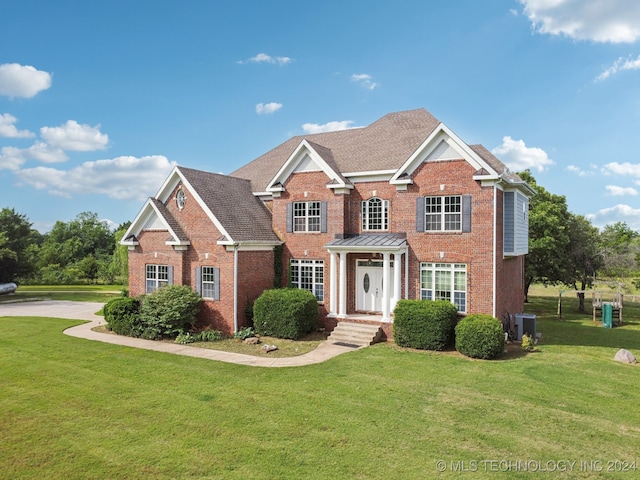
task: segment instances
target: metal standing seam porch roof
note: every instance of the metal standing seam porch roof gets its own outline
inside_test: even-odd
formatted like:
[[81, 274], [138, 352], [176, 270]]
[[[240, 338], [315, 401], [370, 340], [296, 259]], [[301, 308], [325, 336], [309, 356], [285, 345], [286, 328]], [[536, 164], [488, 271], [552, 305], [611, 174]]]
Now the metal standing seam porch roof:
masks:
[[326, 244], [324, 248], [328, 249], [345, 250], [368, 251], [376, 250], [381, 251], [396, 251], [400, 249], [406, 248], [407, 244], [406, 238], [406, 234], [366, 234], [351, 236], [340, 239], [336, 239]]

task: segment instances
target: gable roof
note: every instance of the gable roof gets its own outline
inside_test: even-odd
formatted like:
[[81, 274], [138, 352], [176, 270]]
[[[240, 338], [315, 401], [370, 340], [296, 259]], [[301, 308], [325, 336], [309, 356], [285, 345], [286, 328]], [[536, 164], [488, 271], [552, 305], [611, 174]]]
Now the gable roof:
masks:
[[211, 221], [221, 233], [222, 237], [214, 240], [223, 245], [242, 244], [257, 244], [276, 245], [282, 243], [272, 229], [271, 213], [261, 200], [252, 195], [250, 182], [248, 180], [177, 166], [173, 170], [155, 196], [147, 201], [125, 234], [121, 243], [125, 245], [137, 245], [137, 237], [144, 229], [167, 229], [170, 235], [166, 243], [170, 245], [190, 245], [189, 241], [177, 219], [173, 217], [166, 205], [167, 201], [177, 185], [182, 182], [188, 192], [200, 206]]
[[[303, 140], [307, 140], [320, 153], [318, 146], [323, 146], [326, 152], [321, 154], [325, 161], [330, 158], [337, 171], [341, 173], [377, 171], [398, 169], [422, 144], [425, 139], [440, 125], [439, 121], [424, 109], [418, 109], [388, 114], [366, 127], [332, 132], [295, 136], [232, 173], [231, 176], [250, 179], [253, 192], [265, 192], [268, 184], [276, 175], [286, 160], [290, 158]], [[327, 155], [326, 150], [331, 151], [331, 157]]]
[[176, 167], [182, 174], [184, 180], [200, 198], [204, 207], [218, 220], [226, 233], [226, 240], [231, 243], [254, 242], [281, 243], [272, 228], [271, 212], [262, 202], [252, 194], [251, 185], [248, 180], [182, 167]]

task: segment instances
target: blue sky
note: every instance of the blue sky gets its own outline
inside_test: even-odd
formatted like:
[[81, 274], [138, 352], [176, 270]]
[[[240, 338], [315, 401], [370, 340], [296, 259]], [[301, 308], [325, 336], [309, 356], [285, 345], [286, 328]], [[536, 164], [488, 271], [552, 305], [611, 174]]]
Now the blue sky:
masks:
[[454, 0], [446, 2], [426, 0], [304, 2], [284, 0], [190, 1], [0, 1], [0, 207], [10, 207], [23, 214], [43, 233], [57, 220], [67, 221], [87, 210], [116, 225], [134, 218], [146, 198], [155, 193], [174, 164], [227, 174], [296, 134], [368, 125], [387, 113], [424, 107], [470, 144], [482, 143], [514, 171], [530, 168], [538, 183], [551, 192], [566, 196], [571, 212], [588, 216], [599, 227], [619, 220], [640, 231], [640, 157], [635, 146], [640, 133], [640, 3], [636, 0]]

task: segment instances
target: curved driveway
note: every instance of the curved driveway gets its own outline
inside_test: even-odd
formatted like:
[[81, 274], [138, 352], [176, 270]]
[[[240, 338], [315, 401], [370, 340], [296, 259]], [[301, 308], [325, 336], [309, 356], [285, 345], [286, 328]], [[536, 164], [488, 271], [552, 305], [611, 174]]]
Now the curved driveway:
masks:
[[85, 320], [89, 322], [64, 330], [65, 334], [74, 337], [131, 347], [157, 351], [251, 366], [274, 367], [297, 366], [320, 363], [336, 356], [353, 350], [353, 348], [336, 345], [327, 341], [323, 342], [313, 351], [300, 356], [280, 358], [257, 357], [248, 355], [194, 347], [172, 343], [160, 342], [98, 332], [91, 330], [97, 326], [105, 323], [104, 318], [95, 314], [102, 308], [103, 303], [46, 300], [44, 301], [5, 303], [0, 303], [0, 316], [30, 316]]

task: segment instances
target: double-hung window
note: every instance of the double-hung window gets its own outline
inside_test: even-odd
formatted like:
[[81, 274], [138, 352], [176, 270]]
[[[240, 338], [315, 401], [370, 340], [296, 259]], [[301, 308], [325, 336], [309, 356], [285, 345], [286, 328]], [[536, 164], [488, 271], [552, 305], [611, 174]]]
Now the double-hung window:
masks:
[[466, 289], [467, 281], [466, 264], [430, 263], [421, 263], [421, 299], [426, 300], [445, 300], [454, 304], [459, 312], [465, 313], [467, 305], [466, 299], [467, 293]]
[[377, 197], [374, 197], [362, 202], [362, 231], [375, 231], [388, 230], [389, 200], [383, 200]]
[[449, 196], [434, 196], [418, 197], [416, 207], [416, 231], [439, 232], [471, 232], [471, 212], [472, 204], [470, 195], [451, 195]]
[[170, 284], [171, 282], [170, 274], [171, 268], [167, 265], [162, 265], [148, 264], [146, 267], [146, 294], [151, 293], [159, 288]]
[[294, 232], [320, 232], [321, 207], [320, 206], [321, 202], [317, 201], [311, 201], [307, 202], [293, 202], [293, 222]]
[[324, 262], [321, 260], [304, 260], [292, 259], [290, 263], [291, 281], [292, 286], [311, 291], [319, 302], [324, 301]]
[[462, 218], [461, 196], [430, 196], [425, 198], [425, 229], [429, 231], [461, 231]]

